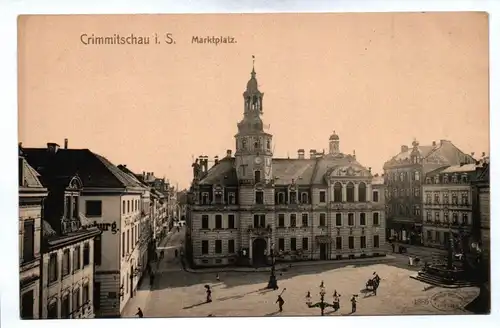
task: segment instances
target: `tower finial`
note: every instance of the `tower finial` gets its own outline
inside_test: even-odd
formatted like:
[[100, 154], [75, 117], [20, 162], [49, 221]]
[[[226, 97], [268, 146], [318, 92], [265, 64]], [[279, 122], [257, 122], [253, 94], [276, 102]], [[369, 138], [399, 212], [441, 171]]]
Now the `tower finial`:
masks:
[[253, 75], [257, 74], [255, 72], [255, 57], [256, 56], [252, 55], [252, 75]]

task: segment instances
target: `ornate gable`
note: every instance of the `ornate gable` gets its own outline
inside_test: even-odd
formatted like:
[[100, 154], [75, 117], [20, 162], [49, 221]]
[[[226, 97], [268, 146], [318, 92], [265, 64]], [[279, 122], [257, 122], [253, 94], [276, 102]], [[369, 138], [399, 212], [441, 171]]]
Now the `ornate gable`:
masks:
[[361, 166], [357, 165], [349, 164], [351, 165], [340, 166], [332, 168], [327, 171], [325, 175], [325, 178], [341, 177], [370, 177], [371, 175], [370, 171]]

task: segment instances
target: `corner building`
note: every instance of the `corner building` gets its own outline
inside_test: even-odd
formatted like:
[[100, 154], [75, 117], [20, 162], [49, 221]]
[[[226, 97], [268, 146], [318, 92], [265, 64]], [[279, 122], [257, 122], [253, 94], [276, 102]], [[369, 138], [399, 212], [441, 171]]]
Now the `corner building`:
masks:
[[287, 261], [340, 259], [384, 255], [385, 225], [382, 214], [384, 206], [374, 210], [372, 199], [372, 169], [363, 167], [353, 155], [340, 153], [340, 137], [334, 132], [329, 138], [329, 153], [310, 151], [310, 158], [305, 158], [304, 149], [299, 149], [297, 158], [273, 158], [272, 143], [273, 136], [265, 131], [263, 120], [263, 94], [259, 89], [254, 68], [245, 90], [243, 119], [237, 125], [238, 131], [235, 136], [236, 150], [233, 157], [231, 150], [227, 150], [226, 156], [220, 160], [215, 156], [213, 167], [208, 168], [208, 157], [200, 156], [193, 165], [194, 177], [190, 192], [190, 203], [187, 212], [187, 231], [188, 255], [195, 266], [212, 266], [233, 264], [258, 266], [270, 263], [271, 247], [279, 259]]

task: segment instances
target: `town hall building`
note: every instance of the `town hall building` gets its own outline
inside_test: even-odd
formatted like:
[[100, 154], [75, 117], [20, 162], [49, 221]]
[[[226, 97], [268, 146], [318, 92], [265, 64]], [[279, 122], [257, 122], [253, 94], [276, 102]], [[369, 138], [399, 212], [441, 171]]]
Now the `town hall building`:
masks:
[[297, 158], [273, 158], [273, 136], [264, 130], [263, 115], [263, 94], [258, 87], [255, 69], [253, 69], [244, 94], [243, 118], [237, 125], [238, 131], [235, 136], [236, 148], [234, 155], [228, 149], [224, 158], [215, 157], [213, 166], [208, 168], [208, 157], [200, 156], [193, 165], [194, 179], [189, 193], [190, 204], [187, 210], [187, 255], [195, 266], [212, 266], [236, 264], [258, 266], [270, 264], [272, 249], [278, 260], [288, 261], [311, 260], [331, 260], [385, 255], [385, 231], [384, 206], [376, 206], [383, 198], [378, 196], [379, 191], [372, 190], [372, 179], [371, 168], [366, 168], [357, 161], [355, 154], [343, 154], [340, 149], [340, 137], [334, 132], [329, 139], [329, 149], [327, 153], [310, 150], [310, 156], [306, 159], [304, 150], [299, 148]]

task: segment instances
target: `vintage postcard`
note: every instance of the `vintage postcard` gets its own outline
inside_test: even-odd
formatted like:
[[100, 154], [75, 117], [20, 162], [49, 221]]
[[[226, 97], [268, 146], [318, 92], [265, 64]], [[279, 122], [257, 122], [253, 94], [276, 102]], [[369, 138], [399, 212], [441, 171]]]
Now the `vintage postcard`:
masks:
[[20, 317], [26, 319], [409, 315], [482, 314], [490, 313], [489, 71], [488, 14], [484, 12], [344, 13], [125, 15], [22, 15], [18, 17], [19, 189], [19, 233]]

